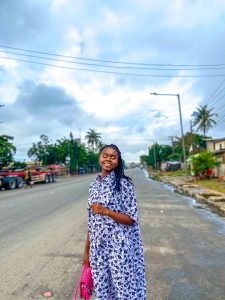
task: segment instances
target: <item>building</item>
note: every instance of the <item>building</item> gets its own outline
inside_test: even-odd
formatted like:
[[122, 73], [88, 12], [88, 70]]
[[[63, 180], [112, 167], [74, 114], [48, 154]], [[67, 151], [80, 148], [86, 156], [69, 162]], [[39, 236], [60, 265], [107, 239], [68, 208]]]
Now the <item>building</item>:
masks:
[[215, 168], [215, 175], [218, 176], [225, 176], [225, 138], [222, 138], [218, 139], [206, 140], [206, 149], [214, 154], [216, 158], [216, 160], [221, 162], [221, 164], [220, 166]]

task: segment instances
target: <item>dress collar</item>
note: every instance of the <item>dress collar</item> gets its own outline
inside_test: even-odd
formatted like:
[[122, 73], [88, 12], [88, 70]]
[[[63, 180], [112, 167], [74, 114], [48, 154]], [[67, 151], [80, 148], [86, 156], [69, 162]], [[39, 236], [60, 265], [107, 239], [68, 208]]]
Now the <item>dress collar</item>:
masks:
[[104, 182], [111, 182], [115, 180], [115, 174], [114, 170], [112, 171], [111, 172], [107, 174], [108, 175], [103, 178], [102, 178], [100, 173], [98, 176], [98, 180]]

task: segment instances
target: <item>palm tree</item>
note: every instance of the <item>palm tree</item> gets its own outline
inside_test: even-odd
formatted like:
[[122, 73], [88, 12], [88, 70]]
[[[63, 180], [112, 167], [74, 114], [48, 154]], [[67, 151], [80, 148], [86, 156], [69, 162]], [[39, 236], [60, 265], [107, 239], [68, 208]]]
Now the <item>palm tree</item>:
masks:
[[96, 149], [98, 145], [101, 141], [101, 134], [96, 132], [95, 129], [89, 129], [89, 130], [86, 134], [85, 139], [86, 139], [89, 146], [90, 146], [93, 151], [95, 147]]
[[101, 141], [100, 142], [99, 141], [97, 145], [97, 149], [99, 152], [104, 145], [105, 147], [105, 144]]
[[217, 123], [216, 122], [213, 118], [215, 116], [217, 116], [217, 114], [212, 112], [214, 108], [209, 109], [206, 104], [202, 106], [198, 107], [197, 110], [192, 113], [193, 118], [194, 116], [193, 126], [197, 126], [197, 131], [200, 130], [202, 130], [204, 138], [206, 136], [206, 132]]

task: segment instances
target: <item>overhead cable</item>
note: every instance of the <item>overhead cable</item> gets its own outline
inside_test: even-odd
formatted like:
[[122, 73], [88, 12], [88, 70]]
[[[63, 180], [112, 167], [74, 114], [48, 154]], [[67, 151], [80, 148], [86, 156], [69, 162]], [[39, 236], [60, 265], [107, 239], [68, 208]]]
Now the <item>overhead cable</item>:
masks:
[[114, 74], [130, 76], [145, 77], [165, 78], [170, 78], [174, 77], [181, 78], [198, 78], [221, 77], [225, 77], [225, 74], [213, 74], [193, 75], [171, 75], [173, 74], [168, 75], [150, 74], [136, 73], [120, 72], [103, 70], [99, 70], [83, 68], [79, 68], [73, 67], [63, 66], [46, 63], [34, 61], [27, 60], [16, 58], [12, 58], [8, 57], [0, 56], [0, 58], [8, 60], [18, 61], [35, 64], [42, 65], [59, 68], [66, 69], [81, 71], [85, 71], [99, 73]]
[[119, 64], [136, 65], [155, 66], [160, 66], [183, 67], [211, 67], [209, 68], [218, 67], [225, 67], [225, 63], [213, 64], [164, 64], [158, 63], [154, 64], [148, 63], [132, 62], [118, 61], [114, 60], [110, 60], [94, 59], [81, 57], [71, 56], [59, 54], [33, 50], [15, 47], [8, 46], [4, 45], [0, 45], [1, 48], [11, 49], [16, 50], [33, 53], [43, 54], [45, 55], [62, 57], [66, 58], [70, 58], [80, 60], [93, 61], [97, 62], [110, 63]]
[[220, 67], [215, 67], [197, 68], [190, 67], [188, 68], [165, 68], [159, 67], [161, 68], [151, 67], [146, 67], [138, 66], [140, 67], [134, 66], [126, 66], [128, 65], [123, 66], [113, 65], [109, 65], [93, 63], [88, 63], [84, 62], [67, 60], [63, 59], [47, 57], [29, 54], [10, 51], [6, 51], [0, 50], [0, 53], [4, 53], [16, 55], [21, 56], [29, 57], [47, 60], [51, 60], [60, 62], [64, 62], [74, 64], [102, 67], [107, 68], [126, 69], [145, 70], [167, 71], [192, 71], [196, 70], [200, 71], [207, 70], [223, 70], [225, 69], [225, 65]]

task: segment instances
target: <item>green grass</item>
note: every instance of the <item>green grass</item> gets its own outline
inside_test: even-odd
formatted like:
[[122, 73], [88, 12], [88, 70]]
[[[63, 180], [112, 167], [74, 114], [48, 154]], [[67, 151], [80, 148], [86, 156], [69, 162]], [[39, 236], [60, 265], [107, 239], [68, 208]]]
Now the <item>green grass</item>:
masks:
[[218, 182], [217, 179], [204, 179], [202, 180], [197, 180], [196, 183], [197, 184], [200, 186], [205, 187], [212, 190], [219, 191], [217, 192], [225, 193], [225, 182]]
[[[225, 182], [223, 182], [219, 181], [215, 178], [211, 179], [204, 179], [191, 181], [194, 183], [205, 188], [206, 188], [223, 193], [225, 193]], [[183, 170], [177, 170], [179, 171], [164, 172], [166, 171], [159, 172], [149, 171], [151, 178], [152, 178], [156, 180], [159, 180], [161, 176], [162, 178], [163, 176], [174, 177], [178, 177], [185, 176], [185, 174]], [[188, 178], [194, 178], [189, 175], [190, 177]]]
[[179, 176], [177, 177], [184, 176], [185, 176], [185, 174], [183, 170], [176, 170], [178, 171], [163, 172], [162, 175], [169, 176], [174, 177], [172, 176], [176, 177]]

